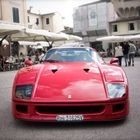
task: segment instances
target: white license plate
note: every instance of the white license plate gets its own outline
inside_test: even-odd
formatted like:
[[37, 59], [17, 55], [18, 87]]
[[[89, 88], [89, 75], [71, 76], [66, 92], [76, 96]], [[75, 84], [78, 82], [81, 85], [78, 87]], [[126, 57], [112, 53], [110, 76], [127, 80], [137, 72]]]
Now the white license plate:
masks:
[[82, 121], [84, 119], [83, 115], [57, 115], [56, 118], [57, 121]]

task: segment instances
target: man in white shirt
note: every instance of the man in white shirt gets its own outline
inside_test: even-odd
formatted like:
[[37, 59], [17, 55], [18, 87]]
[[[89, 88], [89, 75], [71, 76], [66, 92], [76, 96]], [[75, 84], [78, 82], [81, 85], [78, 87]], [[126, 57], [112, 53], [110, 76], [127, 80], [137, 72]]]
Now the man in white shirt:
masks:
[[119, 64], [121, 67], [122, 64], [122, 60], [123, 54], [122, 45], [121, 47], [120, 43], [117, 43], [115, 47], [115, 57], [119, 59]]
[[132, 66], [134, 66], [134, 59], [136, 51], [136, 47], [131, 40], [130, 42], [129, 40], [129, 47], [130, 45], [129, 52], [129, 60], [128, 64], [130, 67], [131, 63], [132, 61]]

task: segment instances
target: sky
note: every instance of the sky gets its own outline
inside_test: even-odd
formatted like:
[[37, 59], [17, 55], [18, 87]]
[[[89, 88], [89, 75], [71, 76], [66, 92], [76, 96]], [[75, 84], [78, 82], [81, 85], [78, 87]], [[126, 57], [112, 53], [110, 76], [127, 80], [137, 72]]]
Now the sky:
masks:
[[73, 8], [77, 7], [77, 6], [93, 2], [98, 1], [100, 0], [27, 0], [27, 7], [29, 8], [31, 5], [35, 10], [36, 8], [36, 12], [38, 9], [38, 12], [41, 11], [39, 12], [43, 14], [47, 13], [54, 12], [58, 11], [62, 16], [63, 18], [64, 16], [64, 25], [66, 25], [72, 27], [73, 25], [73, 20], [72, 16], [73, 12]]

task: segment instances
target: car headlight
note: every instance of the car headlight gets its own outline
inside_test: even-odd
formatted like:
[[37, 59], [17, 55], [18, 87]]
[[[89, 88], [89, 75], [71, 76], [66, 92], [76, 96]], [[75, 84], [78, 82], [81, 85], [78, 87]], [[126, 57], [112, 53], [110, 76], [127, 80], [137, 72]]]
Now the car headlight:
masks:
[[16, 98], [26, 99], [30, 99], [31, 98], [33, 86], [31, 85], [23, 85], [21, 86], [16, 86], [15, 95]]
[[124, 96], [125, 96], [126, 92], [126, 85], [124, 84], [112, 83], [108, 83], [107, 86], [108, 94], [109, 98], [120, 98]]

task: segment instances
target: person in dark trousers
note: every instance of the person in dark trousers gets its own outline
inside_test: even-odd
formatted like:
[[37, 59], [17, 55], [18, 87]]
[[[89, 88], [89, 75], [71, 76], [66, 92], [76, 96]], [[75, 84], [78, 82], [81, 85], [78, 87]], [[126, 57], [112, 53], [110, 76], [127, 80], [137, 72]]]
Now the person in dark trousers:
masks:
[[0, 55], [0, 71], [3, 71], [4, 69], [4, 59], [2, 55]]
[[128, 58], [129, 50], [130, 46], [129, 46], [128, 42], [124, 42], [123, 45], [123, 52], [125, 63], [126, 68], [128, 64]]

